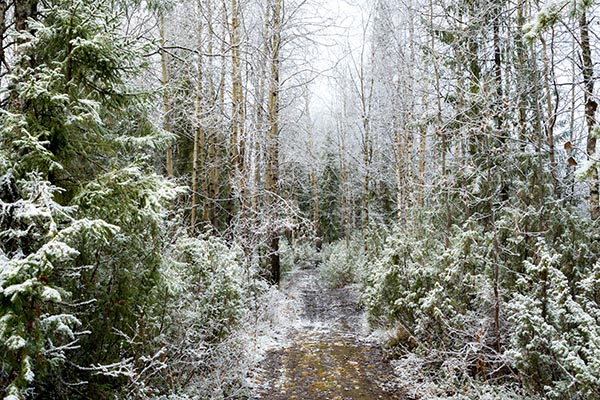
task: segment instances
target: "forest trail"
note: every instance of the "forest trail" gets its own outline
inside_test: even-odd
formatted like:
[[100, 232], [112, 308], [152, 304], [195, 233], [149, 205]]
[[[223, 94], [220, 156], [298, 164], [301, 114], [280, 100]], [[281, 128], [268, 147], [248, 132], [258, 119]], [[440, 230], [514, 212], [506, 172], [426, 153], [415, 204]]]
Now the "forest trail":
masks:
[[301, 307], [301, 322], [289, 332], [289, 342], [285, 347], [268, 352], [259, 367], [254, 378], [257, 387], [254, 399], [268, 399], [272, 400], [295, 399], [311, 400], [316, 399], [349, 400], [404, 399], [399, 390], [392, 383], [393, 379], [388, 372], [392, 370], [384, 358], [380, 348], [366, 339], [362, 312], [358, 306], [359, 293], [351, 288], [330, 289], [319, 283], [318, 270], [299, 270], [287, 281], [291, 284], [283, 289], [287, 295], [298, 301]]

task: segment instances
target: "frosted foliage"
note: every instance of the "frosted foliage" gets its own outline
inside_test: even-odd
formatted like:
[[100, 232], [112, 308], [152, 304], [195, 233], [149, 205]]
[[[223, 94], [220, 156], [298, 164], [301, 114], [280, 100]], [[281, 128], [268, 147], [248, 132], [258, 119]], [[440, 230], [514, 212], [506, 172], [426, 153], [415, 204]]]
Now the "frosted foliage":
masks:
[[43, 160], [49, 163], [51, 169], [59, 169], [62, 167], [52, 160], [52, 155], [46, 147], [48, 142], [39, 139], [39, 136], [31, 132], [27, 128], [27, 123], [25, 117], [20, 114], [11, 113], [2, 109], [0, 112], [0, 121], [3, 122], [0, 126], [0, 132], [3, 137], [13, 137], [13, 130], [18, 130], [20, 134], [18, 137], [13, 139], [12, 143], [14, 146], [24, 150], [24, 156], [20, 157], [19, 162], [24, 164], [34, 160]]
[[539, 37], [545, 30], [558, 23], [561, 19], [565, 19], [569, 17], [577, 16], [582, 12], [588, 9], [594, 4], [594, 0], [547, 0], [541, 8], [533, 17], [530, 21], [523, 25], [523, 29], [526, 39], [531, 41]]
[[597, 168], [597, 161], [593, 160], [594, 159], [590, 159], [582, 162], [581, 166], [578, 169], [576, 175], [578, 180], [584, 180], [590, 177], [594, 168]]
[[54, 314], [64, 302], [68, 302], [71, 294], [52, 283], [69, 276], [78, 276], [69, 272], [75, 267], [74, 261], [81, 253], [73, 247], [85, 236], [89, 243], [97, 239], [106, 243], [108, 236], [116, 232], [117, 228], [102, 221], [85, 219], [79, 220], [74, 219], [75, 208], [62, 206], [53, 199], [59, 190], [36, 174], [29, 174], [27, 179], [15, 183], [9, 171], [3, 178], [4, 186], [14, 191], [15, 202], [1, 202], [0, 217], [3, 255], [0, 259], [0, 352], [20, 355], [21, 362], [17, 365], [9, 364], [11, 358], [4, 358], [0, 361], [4, 370], [16, 369], [16, 377], [11, 387], [23, 391], [34, 382], [36, 369], [46, 361], [65, 360], [65, 351], [73, 347], [73, 343], [66, 345], [66, 341], [76, 341], [75, 328], [81, 325], [77, 318], [67, 313]]
[[24, 378], [26, 382], [31, 383], [33, 382], [35, 375], [32, 368], [31, 358], [28, 356], [26, 356], [23, 361], [24, 371]]
[[53, 331], [67, 336], [71, 339], [75, 339], [75, 335], [73, 331], [72, 332], [72, 327], [76, 327], [81, 326], [81, 322], [77, 318], [72, 315], [68, 314], [62, 314], [56, 315], [43, 316], [40, 322], [42, 327], [46, 331]]
[[[389, 327], [392, 332], [389, 341], [393, 348], [401, 354], [424, 350], [430, 364], [459, 365], [457, 379], [472, 379], [493, 371], [517, 371], [524, 393], [543, 393], [554, 399], [586, 399], [599, 397], [600, 329], [600, 308], [598, 304], [600, 269], [594, 258], [597, 253], [595, 228], [571, 209], [561, 207], [545, 209], [543, 214], [530, 207], [524, 209], [508, 208], [497, 217], [495, 228], [500, 235], [471, 219], [450, 231], [447, 241], [441, 240], [430, 227], [421, 227], [414, 230], [396, 230], [387, 237], [385, 247], [368, 262], [363, 300], [373, 324]], [[497, 268], [501, 305], [498, 310], [499, 336], [494, 335], [494, 292], [495, 264]], [[528, 226], [537, 227], [541, 218], [553, 229], [552, 235], [538, 236], [536, 241], [527, 236]], [[495, 350], [495, 339], [500, 338], [501, 352]]]
[[[168, 373], [172, 383], [171, 396], [160, 398], [226, 398], [232, 387], [242, 387], [240, 365], [246, 351], [237, 335], [232, 335], [240, 327], [252, 304], [248, 293], [262, 289], [250, 287], [249, 271], [242, 267], [242, 253], [234, 247], [228, 246], [223, 240], [211, 236], [191, 238], [182, 233], [174, 246], [169, 248], [169, 253], [161, 270], [161, 284], [153, 289], [162, 301], [166, 300], [168, 324], [161, 325], [161, 334], [155, 339], [162, 349], [160, 354], [102, 367], [101, 373], [105, 375], [118, 374], [129, 379], [124, 398], [153, 398], [152, 389], [154, 384]], [[123, 335], [124, 341], [134, 344], [137, 337]]]
[[529, 40], [533, 40], [540, 35], [542, 31], [558, 22], [560, 18], [560, 11], [571, 1], [559, 0], [561, 1], [552, 0], [545, 5], [542, 10], [539, 11], [532, 20], [523, 26], [523, 29], [525, 33], [525, 38]]
[[468, 367], [459, 358], [446, 361], [436, 373], [429, 371], [428, 365], [432, 360], [416, 354], [409, 354], [393, 361], [394, 368], [401, 386], [409, 397], [428, 400], [541, 400], [540, 397], [525, 395], [518, 385], [508, 384], [504, 385], [491, 382], [486, 382], [462, 376], [458, 377], [453, 369], [463, 369]]
[[22, 400], [22, 398], [21, 391], [14, 385], [9, 385], [9, 386], [6, 390], [6, 394], [7, 394], [4, 398], [4, 400]]
[[[524, 293], [515, 295], [511, 304], [511, 319], [515, 326], [516, 334], [513, 338], [513, 347], [507, 354], [518, 368], [535, 371], [545, 377], [539, 381], [546, 385], [545, 390], [552, 398], [561, 399], [566, 397], [580, 399], [599, 396], [600, 370], [600, 329], [597, 318], [598, 312], [598, 304], [593, 304], [583, 298], [573, 298], [567, 278], [560, 270], [561, 256], [540, 242], [538, 246], [539, 259], [536, 263], [525, 261], [526, 273], [519, 281]], [[545, 290], [538, 289], [540, 281], [545, 284]], [[539, 382], [529, 382], [531, 386]]]
[[232, 324], [242, 315], [243, 308], [242, 295], [244, 288], [244, 273], [240, 264], [241, 255], [238, 251], [229, 249], [220, 239], [209, 237], [203, 240], [188, 238], [183, 238], [178, 241], [176, 259], [183, 263], [179, 266], [184, 268], [185, 273], [179, 276], [191, 276], [195, 279], [185, 279], [183, 284], [175, 285], [181, 287], [187, 295], [182, 293], [186, 306], [181, 308], [183, 318], [201, 329], [208, 338], [214, 335], [220, 336], [230, 329]]
[[149, 229], [158, 226], [165, 218], [167, 211], [165, 205], [187, 190], [154, 174], [148, 174], [135, 165], [130, 166], [104, 174], [88, 184], [75, 200], [79, 204], [87, 209], [91, 214], [120, 226], [137, 223]]
[[360, 281], [366, 262], [366, 256], [364, 252], [364, 246], [358, 238], [350, 240], [340, 240], [334, 243], [324, 246], [321, 256], [322, 262], [320, 269], [320, 276], [330, 287], [340, 287], [352, 283]]
[[22, 348], [27, 344], [26, 340], [19, 336], [15, 335], [13, 335], [6, 340], [6, 346], [8, 349], [13, 351], [18, 350]]

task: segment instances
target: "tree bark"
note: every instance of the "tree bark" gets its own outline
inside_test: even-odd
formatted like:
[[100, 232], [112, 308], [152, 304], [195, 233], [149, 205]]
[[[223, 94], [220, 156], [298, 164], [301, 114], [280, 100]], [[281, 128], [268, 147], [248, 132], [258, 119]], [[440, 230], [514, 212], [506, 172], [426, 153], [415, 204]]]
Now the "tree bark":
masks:
[[[167, 132], [171, 133], [170, 112], [170, 100], [168, 90], [169, 79], [168, 72], [168, 58], [165, 49], [166, 42], [165, 33], [165, 25], [164, 16], [161, 12], [159, 19], [160, 48], [161, 62], [161, 81], [163, 92], [163, 129]], [[169, 177], [173, 176], [174, 171], [173, 160], [173, 153], [171, 144], [168, 144], [166, 148], [166, 173]]]
[[8, 68], [5, 56], [4, 46], [4, 42], [6, 30], [6, 16], [7, 4], [6, 0], [0, 0], [0, 77], [4, 76], [3, 75], [3, 68], [9, 69]]
[[[589, 26], [587, 18], [586, 10], [582, 11], [579, 19], [582, 66], [584, 89], [585, 117], [588, 130], [587, 143], [587, 155], [590, 160], [596, 161], [596, 138], [594, 132], [597, 124], [595, 115], [598, 105], [593, 97], [594, 93], [594, 67], [592, 59], [589, 35]], [[600, 191], [598, 179], [598, 169], [596, 165], [592, 165], [589, 182], [590, 184], [590, 198], [589, 205], [591, 217], [594, 221], [600, 217], [600, 200], [599, 195]]]
[[338, 122], [339, 148], [340, 177], [341, 203], [340, 205], [341, 209], [341, 213], [342, 233], [345, 240], [348, 241], [350, 234], [349, 196], [348, 189], [348, 176], [346, 158], [346, 137], [345, 139], [346, 131], [345, 120], [347, 116], [346, 107], [346, 100], [344, 96], [342, 114], [341, 116], [342, 120]]
[[[310, 168], [309, 177], [311, 185], [313, 204], [313, 226], [314, 232], [317, 238], [317, 248], [319, 251], [321, 247], [320, 230], [320, 202], [319, 193], [318, 176], [316, 167], [312, 166]], [[308, 94], [306, 94], [305, 103], [305, 113], [307, 121], [308, 144], [311, 164], [316, 159], [315, 150], [314, 133], [310, 111], [310, 103]]]
[[[191, 229], [192, 235], [195, 231], [197, 220], [198, 196], [198, 189], [199, 171], [198, 164], [200, 160], [203, 167], [205, 164], [205, 131], [202, 124], [203, 104], [202, 105], [203, 74], [202, 37], [203, 29], [201, 21], [201, 2], [198, 3], [197, 48], [197, 59], [195, 105], [195, 117], [193, 147], [192, 171], [191, 184], [192, 195], [191, 200]], [[207, 221], [207, 205], [205, 200], [207, 196], [206, 179], [202, 179], [203, 210], [202, 215], [203, 221]]]
[[242, 178], [244, 171], [244, 122], [245, 118], [244, 107], [244, 101], [242, 77], [240, 49], [241, 45], [241, 7], [238, 0], [231, 0], [231, 11], [232, 13], [230, 30], [232, 65], [231, 75], [232, 83], [232, 105], [231, 130], [232, 132], [231, 141], [233, 160], [237, 168], [238, 178]]
[[[544, 88], [546, 100], [547, 121], [546, 122], [546, 140], [548, 147], [549, 164], [555, 196], [559, 198], [559, 183], [557, 177], [557, 170], [555, 150], [554, 129], [556, 122], [555, 104], [553, 105], [552, 99], [553, 95], [550, 83], [552, 77], [553, 81], [554, 57], [553, 52], [549, 57], [548, 52], [548, 47], [545, 39], [541, 37], [542, 49], [542, 53], [544, 57]], [[552, 36], [553, 34], [553, 27], [552, 29]], [[551, 43], [552, 48], [553, 43]]]
[[[222, 139], [226, 150], [224, 157], [226, 159], [224, 163], [226, 170], [227, 178], [224, 189], [223, 202], [223, 209], [225, 216], [225, 226], [227, 230], [232, 227], [233, 218], [235, 210], [235, 200], [233, 194], [233, 186], [236, 180], [237, 150], [237, 137], [232, 139], [233, 133], [233, 129], [230, 124], [229, 129], [230, 134], [228, 147], [226, 144], [227, 138]], [[222, 132], [228, 132], [225, 119], [225, 90], [227, 70], [227, 45], [226, 40], [221, 39], [221, 69], [220, 74], [219, 97], [220, 114], [219, 121]], [[227, 34], [231, 32], [228, 21], [229, 17], [227, 11], [226, 0], [223, 0], [221, 9], [222, 13], [222, 38], [225, 38]], [[231, 237], [231, 230], [229, 230], [229, 237]], [[216, 166], [218, 169], [218, 162]]]
[[525, 17], [523, 11], [523, 7], [517, 7], [517, 15], [516, 20], [517, 24], [516, 29], [516, 39], [517, 73], [517, 94], [518, 98], [517, 103], [518, 113], [518, 138], [520, 142], [520, 150], [525, 152], [527, 136], [526, 134], [527, 126], [527, 104], [526, 100], [527, 96], [527, 91], [526, 82], [528, 81], [527, 64], [527, 50], [524, 42], [523, 31], [523, 26], [525, 22]]
[[[279, 169], [279, 108], [280, 72], [280, 60], [282, 4], [283, 0], [274, 0], [273, 4], [272, 17], [271, 55], [270, 62], [271, 74], [267, 120], [268, 124], [267, 151], [267, 157], [265, 181], [265, 187], [269, 201], [268, 204], [271, 208], [275, 206], [275, 202], [278, 191]], [[270, 233], [271, 237], [270, 262], [272, 283], [278, 284], [280, 279], [279, 233], [273, 228]]]
[[[373, 149], [371, 133], [371, 110], [374, 80], [374, 74], [369, 78], [366, 77], [364, 54], [364, 45], [361, 54], [359, 74], [359, 84], [362, 118], [363, 138], [363, 160], [365, 170], [363, 184], [363, 231], [366, 235], [370, 221], [370, 217], [369, 213], [371, 190], [370, 191], [371, 169], [373, 154]], [[374, 55], [372, 52], [370, 60], [374, 60]]]
[[215, 75], [214, 64], [214, 41], [215, 35], [213, 21], [213, 5], [212, 0], [206, 0], [207, 15], [206, 19], [207, 27], [207, 50], [208, 58], [207, 62], [208, 70], [207, 78], [208, 92], [207, 98], [208, 100], [207, 108], [211, 114], [210, 124], [206, 131], [208, 151], [207, 160], [207, 165], [208, 171], [206, 179], [207, 185], [205, 192], [207, 197], [205, 198], [207, 215], [204, 219], [216, 228], [216, 201], [218, 197], [219, 189], [219, 166], [218, 162], [219, 152], [218, 134], [220, 127], [215, 125], [217, 122], [215, 115], [220, 114], [216, 107]]

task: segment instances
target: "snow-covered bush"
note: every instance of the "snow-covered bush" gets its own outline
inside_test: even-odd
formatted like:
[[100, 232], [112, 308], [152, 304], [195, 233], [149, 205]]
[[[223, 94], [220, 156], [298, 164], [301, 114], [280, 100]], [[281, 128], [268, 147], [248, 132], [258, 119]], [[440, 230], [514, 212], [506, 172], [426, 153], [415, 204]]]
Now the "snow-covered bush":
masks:
[[365, 271], [365, 276], [363, 281], [364, 289], [362, 301], [368, 310], [372, 325], [393, 325], [397, 320], [412, 327], [423, 316], [423, 312], [420, 308], [420, 304], [433, 286], [434, 270], [429, 263], [429, 251], [434, 254], [441, 252], [438, 244], [434, 240], [412, 236], [410, 231], [395, 229], [386, 239], [383, 251], [376, 257], [370, 259]]
[[332, 287], [340, 287], [352, 283], [360, 281], [367, 257], [365, 251], [363, 243], [358, 237], [351, 240], [342, 240], [329, 244], [324, 245], [321, 253], [322, 263], [319, 270], [321, 278], [326, 284]]
[[[515, 294], [510, 304], [510, 319], [514, 326], [514, 333], [511, 338], [511, 349], [507, 352], [522, 375], [522, 382], [535, 392], [544, 393], [550, 398], [561, 399], [587, 399], [600, 397], [600, 319], [600, 304], [582, 294], [576, 294], [571, 290], [567, 277], [561, 270], [561, 255], [540, 240], [537, 253], [532, 259], [525, 261], [525, 271], [518, 280], [519, 292]], [[590, 275], [586, 280], [588, 284], [593, 279]]]
[[564, 205], [552, 205], [540, 210], [529, 207], [509, 207], [499, 210], [493, 225], [483, 223], [480, 216], [471, 217], [463, 224], [443, 233], [425, 225], [418, 229], [397, 230], [387, 238], [385, 248], [378, 257], [371, 259], [366, 270], [364, 303], [370, 315], [371, 322], [394, 330], [391, 343], [395, 352], [420, 351], [435, 359], [434, 365], [441, 365], [452, 359], [461, 359], [463, 373], [470, 377], [498, 378], [523, 383], [528, 394], [540, 394], [558, 399], [598, 398], [599, 323], [598, 268], [593, 261], [599, 252], [596, 229], [578, 214], [577, 210]]
[[125, 382], [121, 389], [121, 397], [141, 399], [158, 398], [234, 398], [233, 394], [243, 389], [243, 373], [234, 365], [245, 357], [243, 344], [233, 335], [253, 305], [253, 292], [258, 296], [262, 289], [242, 265], [242, 252], [226, 244], [223, 240], [213, 236], [193, 238], [182, 232], [176, 232], [179, 237], [173, 245], [166, 248], [162, 264], [158, 270], [157, 284], [149, 290], [148, 297], [153, 299], [145, 310], [144, 319], [135, 321], [135, 329], [129, 332], [119, 331], [116, 336], [120, 338], [121, 351], [133, 357], [105, 367], [100, 373], [104, 376], [118, 377]]
[[59, 189], [32, 172], [26, 179], [15, 182], [9, 170], [0, 179], [0, 353], [4, 355], [0, 360], [0, 385], [9, 399], [20, 399], [37, 381], [36, 377], [45, 374], [49, 367], [62, 366], [69, 356], [68, 352], [79, 348], [80, 337], [84, 327], [74, 311], [78, 307], [70, 291], [66, 290], [65, 282], [80, 282], [84, 271], [90, 267], [76, 263], [80, 253], [79, 249], [83, 238], [89, 244], [105, 243], [119, 231], [117, 227], [100, 220], [78, 219], [74, 217], [74, 208], [59, 205], [54, 198]]
[[450, 359], [443, 363], [440, 368], [431, 368], [432, 363], [437, 366], [440, 362], [431, 356], [423, 356], [411, 353], [392, 361], [393, 366], [400, 386], [409, 398], [429, 400], [542, 400], [541, 396], [528, 395], [522, 387], [515, 383], [504, 383], [491, 380], [487, 381], [477, 378], [470, 377], [465, 373], [464, 364], [461, 359]]
[[284, 274], [288, 273], [297, 269], [302, 269], [311, 268], [319, 264], [320, 256], [314, 243], [309, 240], [292, 240], [291, 242], [286, 239], [283, 239], [280, 244], [280, 252], [282, 272]]
[[207, 236], [203, 238], [180, 238], [175, 245], [173, 260], [176, 263], [163, 278], [167, 282], [175, 276], [180, 278], [179, 286], [174, 294], [176, 299], [182, 303], [175, 311], [184, 313], [178, 317], [183, 319], [181, 326], [189, 333], [196, 333], [203, 342], [217, 341], [223, 338], [234, 329], [241, 318], [247, 310], [247, 303], [244, 299], [251, 298], [249, 291], [252, 290], [253, 278], [242, 266], [242, 255], [240, 251], [229, 247], [223, 240], [213, 236]]

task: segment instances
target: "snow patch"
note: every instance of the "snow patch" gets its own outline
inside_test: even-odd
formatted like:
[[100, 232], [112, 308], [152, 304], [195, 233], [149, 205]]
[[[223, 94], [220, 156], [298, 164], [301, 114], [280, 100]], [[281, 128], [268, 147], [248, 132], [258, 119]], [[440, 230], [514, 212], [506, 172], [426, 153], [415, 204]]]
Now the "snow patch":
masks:
[[10, 338], [6, 340], [5, 344], [8, 348], [10, 350], [16, 351], [26, 346], [27, 342], [26, 340], [21, 337], [17, 335], [14, 335], [10, 337]]
[[45, 286], [42, 291], [41, 296], [40, 296], [43, 301], [54, 302], [58, 302], [62, 301], [62, 298], [60, 294], [56, 289], [46, 286]]

